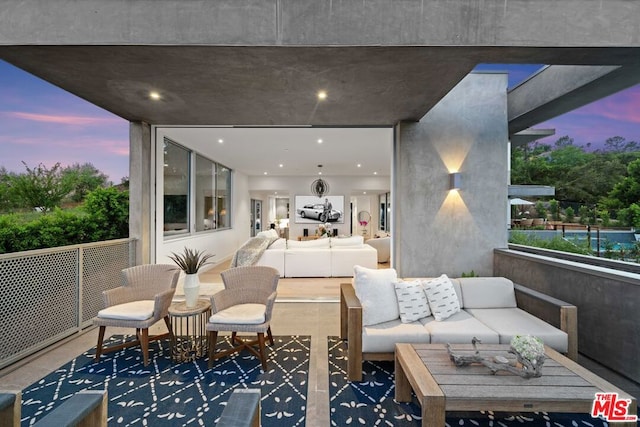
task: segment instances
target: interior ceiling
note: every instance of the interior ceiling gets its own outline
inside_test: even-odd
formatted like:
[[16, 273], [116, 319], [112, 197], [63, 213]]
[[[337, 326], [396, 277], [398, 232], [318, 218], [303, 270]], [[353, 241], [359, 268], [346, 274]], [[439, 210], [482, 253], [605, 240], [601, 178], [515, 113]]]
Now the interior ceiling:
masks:
[[283, 176], [303, 176], [316, 175], [321, 170], [324, 176], [390, 176], [392, 154], [393, 128], [314, 128], [308, 127], [286, 128], [261, 128], [161, 127], [158, 132], [179, 143], [189, 141], [189, 146], [198, 152], [222, 164], [251, 176]]
[[[251, 175], [263, 174], [266, 165], [283, 163], [308, 171], [323, 163], [327, 174], [349, 175], [372, 172], [351, 171], [351, 165], [361, 162], [381, 171], [385, 162], [389, 175], [390, 147], [381, 148], [370, 134], [361, 138], [355, 132], [347, 136], [327, 137], [326, 153], [318, 153], [316, 145], [305, 153], [298, 153], [291, 144], [307, 144], [308, 139], [315, 141], [328, 126], [392, 126], [401, 121], [418, 121], [479, 63], [522, 63], [587, 65], [637, 63], [638, 57], [636, 50], [624, 48], [567, 48], [388, 46], [320, 47], [251, 46], [91, 46], [0, 46], [0, 58], [123, 118], [158, 125], [193, 126], [313, 126], [313, 132], [302, 134], [270, 132], [249, 140], [237, 135], [225, 139], [237, 141], [234, 145], [223, 144], [227, 151], [236, 146], [235, 154], [220, 151], [214, 158]], [[223, 130], [212, 130], [211, 134], [199, 136], [202, 141], [217, 145], [217, 134]], [[317, 101], [318, 90], [325, 90], [328, 96], [325, 101]], [[158, 102], [148, 96], [152, 90], [162, 95]], [[283, 154], [288, 147], [292, 155]]]

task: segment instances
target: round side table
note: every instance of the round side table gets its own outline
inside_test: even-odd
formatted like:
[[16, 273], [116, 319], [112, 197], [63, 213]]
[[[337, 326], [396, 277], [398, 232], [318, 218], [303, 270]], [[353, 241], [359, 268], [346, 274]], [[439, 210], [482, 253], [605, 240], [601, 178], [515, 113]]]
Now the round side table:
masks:
[[209, 300], [199, 299], [195, 307], [188, 309], [185, 302], [178, 302], [174, 303], [170, 306], [169, 311], [174, 338], [172, 342], [171, 357], [173, 361], [180, 362], [185, 362], [192, 361], [207, 354], [208, 348], [206, 325], [211, 312], [211, 305]]

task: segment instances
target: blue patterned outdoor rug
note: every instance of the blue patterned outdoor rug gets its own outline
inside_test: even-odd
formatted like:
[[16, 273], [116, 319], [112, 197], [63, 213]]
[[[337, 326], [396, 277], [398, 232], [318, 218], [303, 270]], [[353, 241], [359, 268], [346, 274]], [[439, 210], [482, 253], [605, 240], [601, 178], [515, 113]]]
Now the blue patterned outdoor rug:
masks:
[[[363, 382], [349, 382], [346, 375], [347, 363], [347, 343], [337, 337], [328, 337], [329, 363], [330, 418], [332, 426], [341, 426], [364, 425], [368, 426], [421, 427], [421, 409], [414, 395], [412, 403], [395, 403], [394, 398], [394, 363], [390, 361], [371, 362], [366, 360], [363, 365]], [[447, 427], [463, 426], [512, 427], [599, 427], [608, 426], [607, 422], [593, 418], [588, 414], [545, 413], [543, 412], [514, 414], [488, 411], [479, 412], [447, 413], [446, 422]]]
[[[143, 366], [140, 347], [132, 347], [103, 355], [100, 362], [94, 363], [95, 348], [90, 350], [23, 390], [22, 426], [31, 425], [72, 395], [83, 389], [108, 390], [108, 422], [110, 426], [214, 426], [229, 398], [235, 388], [261, 388], [262, 426], [304, 426], [305, 422], [310, 348], [310, 336], [274, 336], [274, 346], [268, 346], [268, 372], [262, 372], [260, 361], [246, 351], [217, 360], [212, 369], [207, 368], [206, 357], [193, 362], [172, 363], [169, 357], [168, 341], [155, 341], [150, 346], [150, 362], [147, 368]], [[229, 345], [226, 338], [219, 338], [218, 351]], [[110, 343], [119, 342], [128, 337], [112, 337]]]

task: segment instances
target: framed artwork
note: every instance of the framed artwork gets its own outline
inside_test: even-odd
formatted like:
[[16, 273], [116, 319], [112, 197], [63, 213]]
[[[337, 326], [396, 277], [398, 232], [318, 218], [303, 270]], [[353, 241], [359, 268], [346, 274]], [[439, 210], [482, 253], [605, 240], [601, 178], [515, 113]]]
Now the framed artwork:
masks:
[[303, 223], [318, 224], [327, 222], [336, 223], [344, 223], [344, 196], [324, 196], [320, 198], [316, 196], [311, 195], [307, 196], [295, 196], [295, 223]]

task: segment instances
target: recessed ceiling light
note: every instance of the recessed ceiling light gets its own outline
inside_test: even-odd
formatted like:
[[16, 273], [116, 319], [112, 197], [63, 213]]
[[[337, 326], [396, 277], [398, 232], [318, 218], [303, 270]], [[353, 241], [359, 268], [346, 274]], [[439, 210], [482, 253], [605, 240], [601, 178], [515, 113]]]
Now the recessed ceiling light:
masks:
[[219, 138], [221, 139], [218, 139], [218, 143], [222, 144], [224, 142], [223, 139]]
[[327, 94], [326, 91], [319, 91], [317, 94], [318, 99], [321, 100], [325, 100], [327, 98]]
[[283, 164], [279, 164], [279, 167], [282, 168], [283, 168], [284, 165]]
[[276, 191], [273, 193], [277, 195], [279, 193]]
[[377, 172], [372, 173], [375, 175], [377, 175]]
[[358, 162], [357, 167], [360, 168], [361, 166], [360, 162], [359, 164]]
[[149, 93], [149, 97], [153, 100], [160, 100], [161, 98], [160, 94], [157, 92], [153, 91]]
[[322, 140], [321, 138], [317, 140], [318, 145], [319, 144], [322, 144], [323, 142], [323, 138]]
[[266, 175], [269, 173], [265, 171], [263, 174]]
[[363, 191], [363, 194], [365, 195], [368, 193], [365, 191]]

